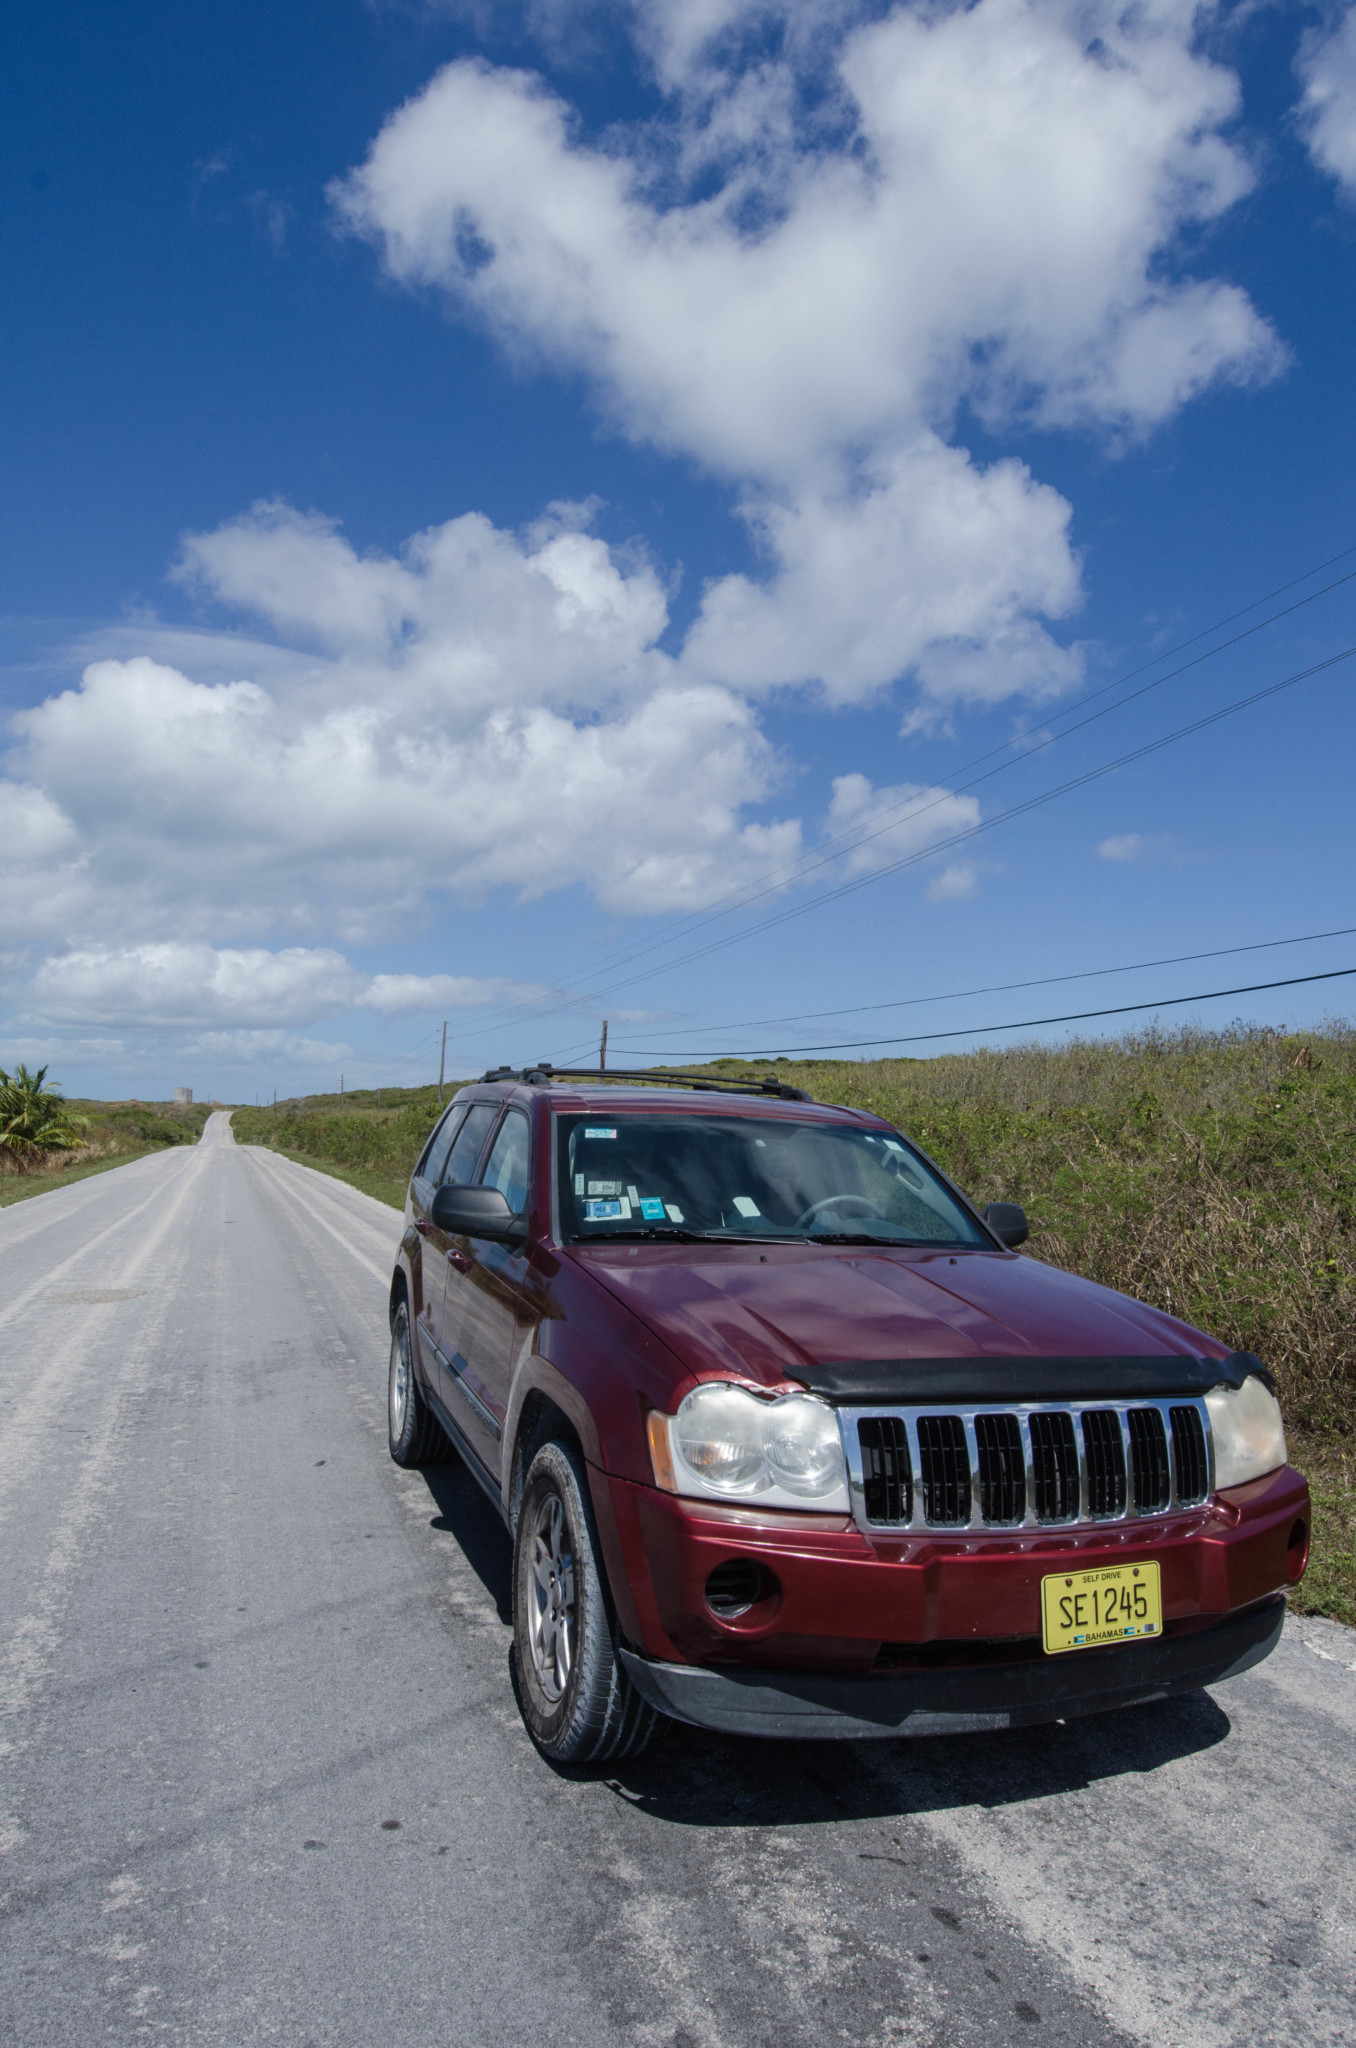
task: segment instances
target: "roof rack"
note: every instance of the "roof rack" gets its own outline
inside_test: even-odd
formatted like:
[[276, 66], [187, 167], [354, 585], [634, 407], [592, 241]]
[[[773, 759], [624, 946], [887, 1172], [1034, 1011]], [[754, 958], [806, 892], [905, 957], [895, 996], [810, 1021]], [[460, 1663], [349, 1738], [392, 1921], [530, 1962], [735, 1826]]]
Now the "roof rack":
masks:
[[787, 1100], [806, 1102], [814, 1100], [810, 1093], [781, 1080], [775, 1075], [765, 1075], [759, 1080], [645, 1070], [559, 1068], [546, 1061], [518, 1070], [505, 1066], [488, 1070], [482, 1077], [482, 1082], [515, 1081], [527, 1085], [547, 1085], [554, 1081], [577, 1081], [622, 1082], [647, 1086], [673, 1086], [702, 1091], [765, 1095]]

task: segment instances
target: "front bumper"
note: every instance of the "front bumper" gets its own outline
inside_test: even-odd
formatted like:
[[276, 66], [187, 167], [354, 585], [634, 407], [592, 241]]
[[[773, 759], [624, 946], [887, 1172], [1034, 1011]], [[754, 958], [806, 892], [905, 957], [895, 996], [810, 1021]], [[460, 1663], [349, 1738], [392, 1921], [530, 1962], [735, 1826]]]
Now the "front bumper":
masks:
[[1278, 1643], [1285, 1612], [1284, 1596], [1279, 1596], [1188, 1634], [1132, 1645], [1112, 1646], [1032, 1661], [869, 1675], [797, 1672], [676, 1664], [653, 1660], [623, 1647], [620, 1654], [629, 1676], [644, 1698], [672, 1718], [725, 1733], [796, 1739], [905, 1737], [1021, 1728], [1153, 1701], [1233, 1677], [1261, 1662]]
[[[625, 1639], [653, 1663], [858, 1675], [873, 1682], [930, 1645], [990, 1646], [984, 1654], [1004, 1662], [1003, 1643], [1041, 1638], [1041, 1578], [1049, 1573], [1155, 1560], [1161, 1571], [1165, 1641], [1240, 1614], [1298, 1581], [1310, 1517], [1308, 1491], [1300, 1475], [1287, 1467], [1192, 1509], [1161, 1518], [1060, 1529], [867, 1536], [841, 1517], [756, 1512], [702, 1503], [598, 1474], [595, 1493], [610, 1540], [609, 1563]], [[733, 1619], [713, 1611], [705, 1593], [711, 1572], [736, 1560], [758, 1565], [770, 1595]]]

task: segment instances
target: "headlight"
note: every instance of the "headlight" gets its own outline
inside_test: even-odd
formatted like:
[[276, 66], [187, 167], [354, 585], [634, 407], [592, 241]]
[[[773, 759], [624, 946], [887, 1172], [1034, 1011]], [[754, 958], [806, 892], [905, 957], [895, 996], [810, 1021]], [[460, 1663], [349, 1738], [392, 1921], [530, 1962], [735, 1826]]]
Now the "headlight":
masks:
[[731, 1385], [707, 1383], [688, 1395], [672, 1418], [651, 1416], [651, 1443], [658, 1481], [678, 1494], [735, 1501], [755, 1499], [761, 1504], [848, 1511], [847, 1475], [835, 1416], [830, 1408], [809, 1396], [791, 1395], [767, 1402]]
[[1204, 1396], [1213, 1434], [1216, 1489], [1228, 1488], [1268, 1474], [1287, 1462], [1287, 1453], [1279, 1404], [1260, 1378], [1250, 1374], [1240, 1389], [1216, 1388]]

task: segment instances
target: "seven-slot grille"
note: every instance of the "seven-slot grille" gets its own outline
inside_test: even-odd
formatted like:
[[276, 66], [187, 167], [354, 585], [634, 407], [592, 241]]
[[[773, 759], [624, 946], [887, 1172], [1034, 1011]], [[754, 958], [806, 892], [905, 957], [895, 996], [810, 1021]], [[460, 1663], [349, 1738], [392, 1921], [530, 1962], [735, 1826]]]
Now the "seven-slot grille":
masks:
[[1078, 1404], [1048, 1404], [949, 1410], [905, 1408], [879, 1413], [858, 1408], [839, 1410], [857, 1520], [866, 1527], [940, 1529], [1065, 1525], [1162, 1515], [1204, 1501], [1210, 1488], [1209, 1431], [1203, 1401]]

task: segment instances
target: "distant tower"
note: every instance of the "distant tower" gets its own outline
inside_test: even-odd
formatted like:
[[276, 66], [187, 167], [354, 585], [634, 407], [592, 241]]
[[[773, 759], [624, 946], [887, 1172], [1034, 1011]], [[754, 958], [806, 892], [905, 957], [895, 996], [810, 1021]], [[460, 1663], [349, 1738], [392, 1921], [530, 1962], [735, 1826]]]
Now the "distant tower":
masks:
[[174, 1101], [176, 1106], [185, 1105], [191, 1105], [193, 1101], [193, 1092], [190, 1087], [176, 1086], [174, 1093]]

